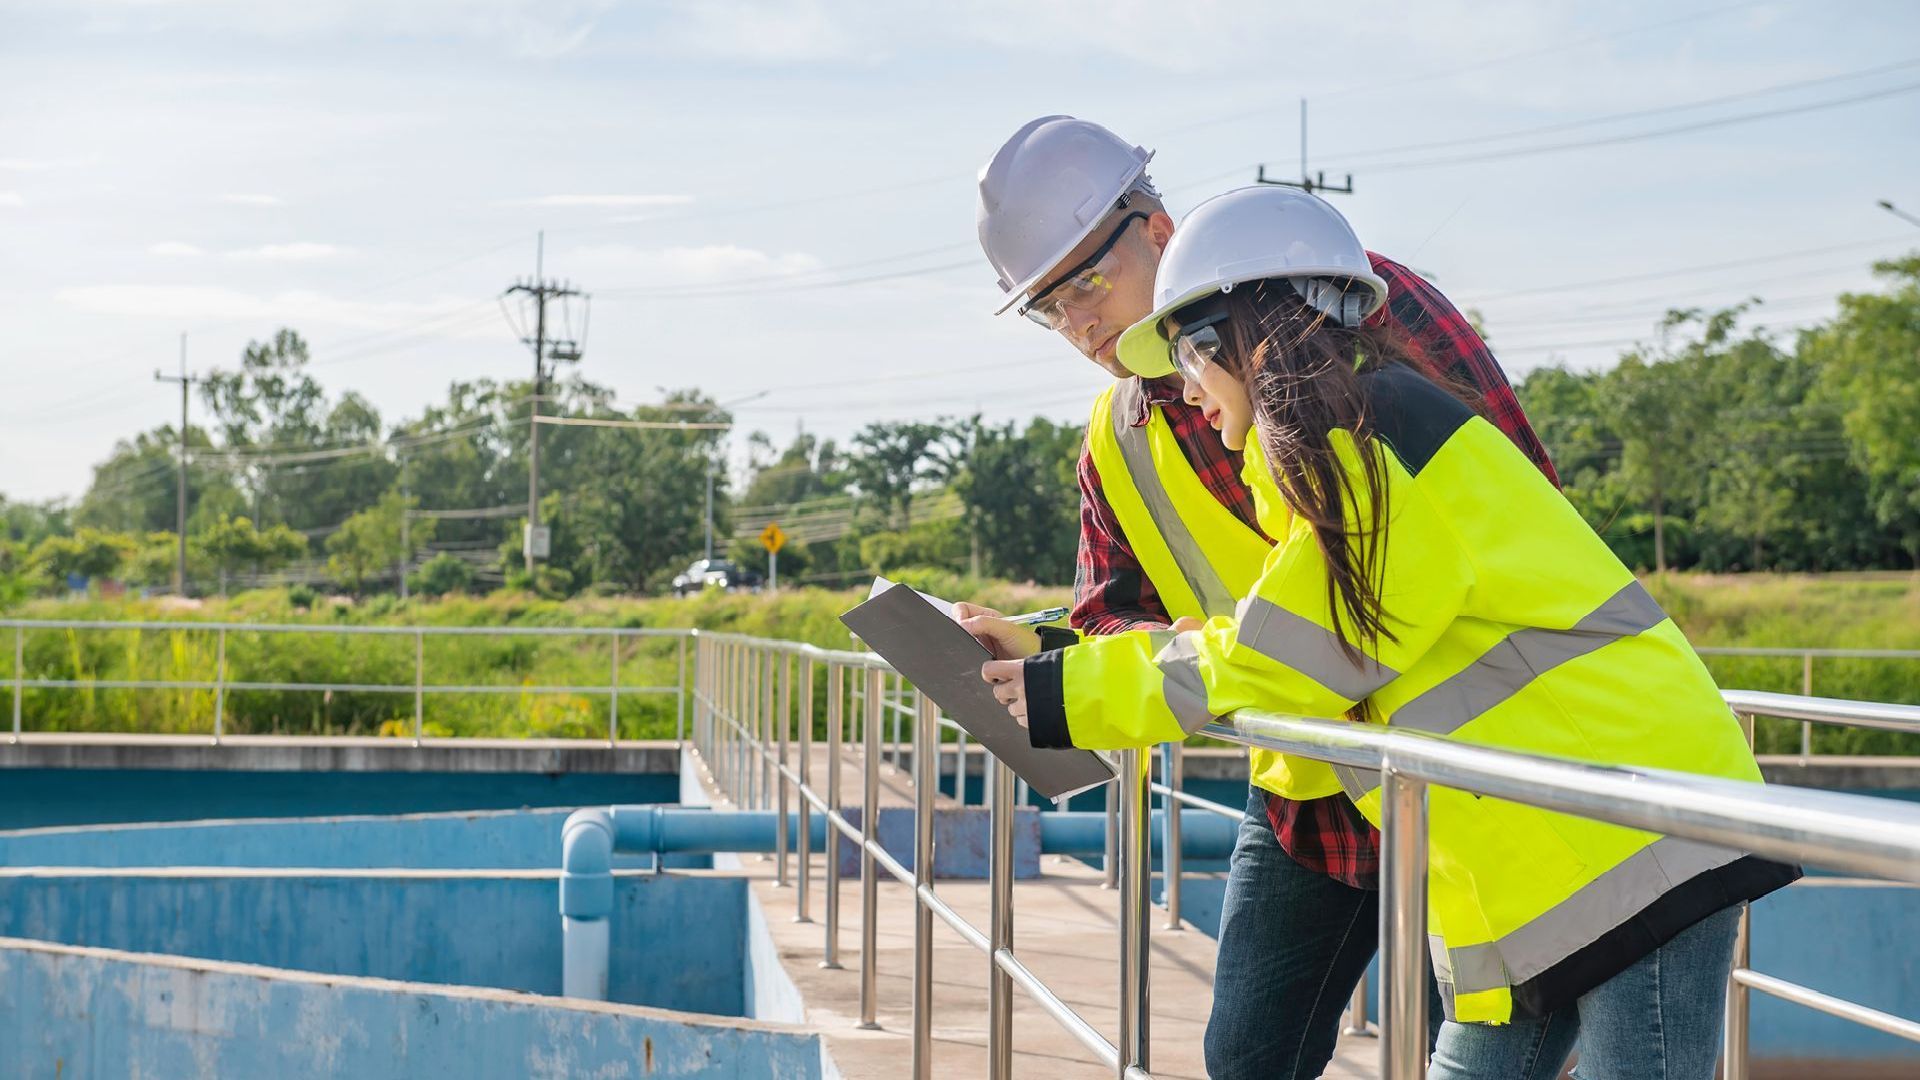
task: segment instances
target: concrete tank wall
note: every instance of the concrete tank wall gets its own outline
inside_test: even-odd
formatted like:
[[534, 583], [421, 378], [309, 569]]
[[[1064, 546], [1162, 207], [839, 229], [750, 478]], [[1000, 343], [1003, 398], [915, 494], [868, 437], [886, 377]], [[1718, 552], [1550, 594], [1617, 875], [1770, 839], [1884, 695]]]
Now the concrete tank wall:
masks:
[[[299, 970], [560, 994], [562, 965], [557, 870], [476, 873], [384, 871], [157, 870], [0, 870], [0, 936], [258, 964]], [[747, 883], [739, 878], [631, 872], [616, 876], [609, 995], [614, 1001], [734, 1016], [747, 1008]]]
[[322, 1078], [351, 1077], [355, 1080], [546, 1080], [699, 1077], [720, 1080], [818, 1080], [828, 1074], [818, 1036], [784, 1026], [682, 1015], [662, 1010], [534, 997], [503, 991], [312, 975], [239, 965], [0, 939], [0, 1075], [88, 1080], [165, 1077], [169, 1080], [226, 1080], [237, 1077]]

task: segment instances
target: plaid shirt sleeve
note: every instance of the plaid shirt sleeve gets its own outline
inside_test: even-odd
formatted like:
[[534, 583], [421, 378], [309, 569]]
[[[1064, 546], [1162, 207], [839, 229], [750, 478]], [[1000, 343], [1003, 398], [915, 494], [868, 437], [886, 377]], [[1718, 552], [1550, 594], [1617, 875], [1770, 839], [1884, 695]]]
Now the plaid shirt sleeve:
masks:
[[1091, 453], [1083, 448], [1077, 471], [1082, 498], [1080, 536], [1076, 556], [1076, 574], [1070, 626], [1085, 633], [1099, 635], [1120, 633], [1144, 626], [1161, 627], [1172, 622], [1128, 543], [1104, 491]]
[[1388, 258], [1369, 252], [1374, 270], [1389, 284], [1389, 303], [1369, 321], [1376, 325], [1388, 325], [1400, 330], [1407, 353], [1434, 373], [1478, 392], [1490, 421], [1500, 428], [1556, 486], [1560, 483], [1550, 457], [1528, 421], [1507, 378], [1484, 340], [1453, 304], [1417, 274]]

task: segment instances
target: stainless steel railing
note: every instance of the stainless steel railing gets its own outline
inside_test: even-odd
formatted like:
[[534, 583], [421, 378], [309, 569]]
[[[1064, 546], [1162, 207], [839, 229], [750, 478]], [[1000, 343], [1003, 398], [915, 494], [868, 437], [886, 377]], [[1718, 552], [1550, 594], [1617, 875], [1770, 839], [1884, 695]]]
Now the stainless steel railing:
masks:
[[[1012, 776], [998, 761], [989, 763], [991, 919], [986, 933], [962, 918], [940, 897], [932, 882], [932, 807], [940, 765], [935, 743], [942, 719], [933, 704], [903, 686], [889, 692], [890, 669], [875, 656], [761, 639], [700, 633], [696, 653], [694, 744], [717, 786], [737, 800], [786, 812], [790, 793], [796, 793], [803, 838], [815, 811], [861, 853], [860, 1017], [867, 1026], [876, 1023], [877, 884], [882, 872], [911, 888], [915, 900], [911, 1075], [932, 1076], [932, 927], [936, 917], [989, 958], [988, 1074], [997, 1080], [1011, 1075], [1011, 992], [1016, 986], [1121, 1080], [1151, 1078], [1149, 965], [1150, 796], [1162, 795], [1173, 832], [1181, 805], [1238, 819], [1242, 812], [1180, 791], [1180, 751], [1163, 749], [1162, 783], [1150, 783], [1146, 754], [1125, 754], [1115, 802], [1120, 835], [1114, 851], [1120, 911], [1119, 1026], [1111, 1042], [1021, 963], [1013, 943]], [[1381, 1070], [1385, 1080], [1421, 1077], [1426, 1069], [1426, 788], [1437, 783], [1600, 820], [1906, 882], [1920, 883], [1920, 805], [1777, 786], [1765, 787], [1656, 770], [1605, 768], [1455, 743], [1414, 732], [1248, 712], [1214, 723], [1204, 735], [1382, 772], [1383, 811]], [[1920, 1024], [1755, 972], [1745, 966], [1743, 914], [1741, 956], [1730, 978], [1726, 1054], [1728, 1080], [1746, 1077], [1746, 993], [1757, 990], [1919, 1041]], [[915, 805], [914, 868], [906, 869], [879, 844], [874, 827], [889, 701], [909, 701]], [[1728, 693], [1749, 724], [1753, 713], [1920, 731], [1920, 708]], [[773, 655], [801, 667], [799, 705], [766, 715], [741, 705], [758, 700], [750, 682]], [[825, 668], [829, 778], [823, 795], [809, 772], [817, 668]], [[842, 749], [855, 738], [861, 743], [862, 803], [859, 824], [846, 817], [839, 785]], [[838, 967], [839, 860], [828, 857], [821, 963]], [[810, 864], [800, 860], [796, 919], [807, 920]], [[782, 782], [771, 797], [746, 781], [769, 763]], [[798, 725], [801, 756], [797, 769], [787, 754], [789, 725]], [[1166, 866], [1169, 903], [1178, 911], [1178, 864]], [[787, 883], [785, 850], [777, 855], [776, 883]], [[848, 682], [863, 683], [856, 710]], [[1178, 852], [1177, 831], [1163, 849]]]
[[[411, 695], [413, 702], [412, 745], [421, 745], [427, 697], [438, 695], [559, 695], [605, 696], [609, 702], [607, 743], [618, 743], [620, 699], [632, 695], [674, 695], [676, 699], [676, 741], [683, 741], [686, 716], [689, 629], [594, 627], [366, 626], [180, 621], [38, 620], [0, 619], [0, 631], [11, 630], [13, 641], [11, 677], [11, 742], [18, 743], [23, 732], [23, 698], [28, 689], [213, 691], [210, 739], [217, 744], [226, 736], [227, 695], [234, 691], [261, 691]], [[76, 630], [126, 632], [160, 631], [211, 634], [215, 637], [214, 673], [212, 679], [56, 679], [27, 677], [25, 645], [27, 633]], [[528, 637], [605, 639], [608, 643], [608, 684], [554, 685], [427, 683], [426, 639], [439, 637]], [[411, 638], [413, 642], [413, 679], [406, 683], [264, 681], [231, 678], [228, 660], [229, 635], [244, 634]], [[676, 639], [678, 681], [672, 685], [621, 685], [620, 662], [630, 643], [645, 639]]]
[[[414, 696], [414, 745], [420, 745], [425, 697], [434, 694], [604, 694], [610, 700], [608, 742], [618, 741], [618, 699], [627, 694], [676, 694], [676, 736], [685, 741], [691, 700], [693, 742], [716, 784], [742, 805], [780, 806], [776, 882], [787, 885], [786, 808], [797, 803], [800, 820], [796, 920], [810, 921], [810, 814], [818, 812], [862, 854], [861, 1018], [870, 1025], [876, 1019], [875, 912], [880, 872], [912, 887], [915, 897], [914, 1076], [931, 1071], [931, 926], [936, 917], [989, 957], [989, 1075], [1005, 1078], [1011, 1070], [1011, 993], [1015, 985], [1120, 1077], [1149, 1077], [1150, 982], [1147, 969], [1150, 799], [1157, 793], [1165, 803], [1167, 923], [1179, 926], [1179, 813], [1183, 806], [1238, 819], [1243, 812], [1182, 791], [1182, 750], [1163, 747], [1160, 783], [1150, 783], [1147, 754], [1126, 754], [1112, 814], [1106, 873], [1120, 893], [1121, 1022], [1111, 1042], [1022, 964], [1013, 948], [1011, 839], [1016, 787], [1010, 771], [988, 757], [991, 919], [984, 933], [954, 912], [932, 885], [932, 805], [941, 767], [940, 730], [953, 725], [875, 656], [763, 639], [665, 629], [370, 626], [229, 623], [0, 620], [13, 633], [12, 740], [21, 734], [25, 689], [212, 690], [212, 738], [223, 737], [226, 693], [238, 690], [369, 692]], [[1388, 1080], [1421, 1075], [1425, 1057], [1425, 788], [1440, 784], [1602, 820], [1920, 884], [1920, 806], [1777, 786], [1762, 788], [1652, 770], [1605, 769], [1457, 744], [1412, 733], [1246, 712], [1206, 728], [1207, 736], [1382, 772], [1384, 800], [1382, 1069]], [[157, 630], [214, 633], [217, 660], [212, 680], [26, 678], [24, 634], [40, 630]], [[425, 637], [469, 635], [610, 638], [609, 683], [601, 685], [462, 685], [426, 683]], [[411, 684], [233, 680], [226, 665], [226, 637], [233, 633], [411, 636], [415, 647]], [[1749, 993], [1754, 990], [1920, 1043], [1920, 1024], [1751, 970], [1744, 913], [1728, 995], [1725, 1054], [1727, 1080], [1746, 1078]], [[1725, 696], [1751, 732], [1754, 716], [1920, 733], [1920, 707], [1731, 690]], [[916, 809], [915, 866], [906, 870], [874, 838], [882, 744], [899, 760], [901, 720], [909, 718]], [[619, 667], [627, 638], [677, 638], [678, 686], [621, 686]], [[864, 780], [859, 825], [844, 814], [840, 763], [850, 737], [859, 739]], [[811, 750], [818, 670], [826, 672], [825, 717], [830, 767], [823, 794], [811, 772]], [[821, 963], [838, 968], [839, 861], [828, 858]], [[1904, 650], [1700, 649], [1702, 653], [1803, 656], [1896, 659], [1920, 658]], [[956, 739], [955, 792], [965, 799], [968, 753], [963, 732]], [[1357, 992], [1348, 1030], [1364, 1029], [1365, 988]]]

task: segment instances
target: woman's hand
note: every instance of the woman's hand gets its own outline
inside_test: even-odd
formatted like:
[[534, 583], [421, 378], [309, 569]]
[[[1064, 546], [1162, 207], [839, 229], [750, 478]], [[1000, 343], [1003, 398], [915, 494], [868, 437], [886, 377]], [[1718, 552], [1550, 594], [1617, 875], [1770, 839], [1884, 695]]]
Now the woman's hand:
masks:
[[1040, 641], [1037, 632], [1026, 626], [1007, 622], [998, 611], [978, 605], [962, 602], [954, 604], [954, 618], [997, 660], [1019, 660], [1040, 652]]
[[1019, 660], [992, 660], [983, 665], [981, 672], [983, 679], [994, 687], [993, 693], [996, 699], [1007, 708], [1009, 713], [1022, 728], [1027, 728], [1027, 705], [1024, 688], [1024, 662]]
[[1175, 633], [1204, 629], [1205, 621], [1192, 616], [1184, 616], [1174, 621], [1170, 628]]

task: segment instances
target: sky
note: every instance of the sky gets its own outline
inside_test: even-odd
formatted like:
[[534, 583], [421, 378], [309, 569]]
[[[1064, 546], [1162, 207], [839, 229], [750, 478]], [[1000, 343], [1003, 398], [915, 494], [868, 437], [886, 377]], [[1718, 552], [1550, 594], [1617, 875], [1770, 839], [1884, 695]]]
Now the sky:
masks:
[[1079, 420], [1106, 378], [1058, 338], [1014, 316], [992, 317], [999, 293], [975, 240], [974, 177], [1000, 143], [1030, 117], [1069, 112], [1157, 151], [1151, 170], [1176, 217], [1205, 197], [1269, 174], [1298, 175], [1301, 98], [1309, 99], [1309, 164], [1355, 185], [1332, 197], [1369, 247], [1420, 270], [1461, 307], [1477, 309], [1510, 376], [1550, 363], [1596, 368], [1656, 334], [1664, 310], [1762, 299], [1749, 321], [1785, 333], [1831, 314], [1838, 293], [1871, 287], [1870, 261], [1920, 248], [1920, 230], [1876, 206], [1884, 198], [1920, 214], [1920, 5], [1890, 0], [1574, 4], [1557, 0], [1432, 0], [1416, 5], [1228, 3], [669, 0], [637, 5], [600, 0], [0, 0], [0, 494], [20, 501], [78, 497], [117, 440], [178, 419], [178, 389], [154, 382], [155, 369], [201, 372], [233, 368], [246, 344], [291, 326], [311, 342], [315, 375], [331, 393], [360, 392], [392, 423], [417, 415], [455, 380], [528, 378], [532, 366], [500, 296], [533, 271], [541, 231], [545, 272], [592, 295], [578, 372], [635, 404], [687, 387], [736, 403], [736, 448], [756, 429], [783, 444], [799, 429], [843, 439], [868, 422], [956, 415]]

